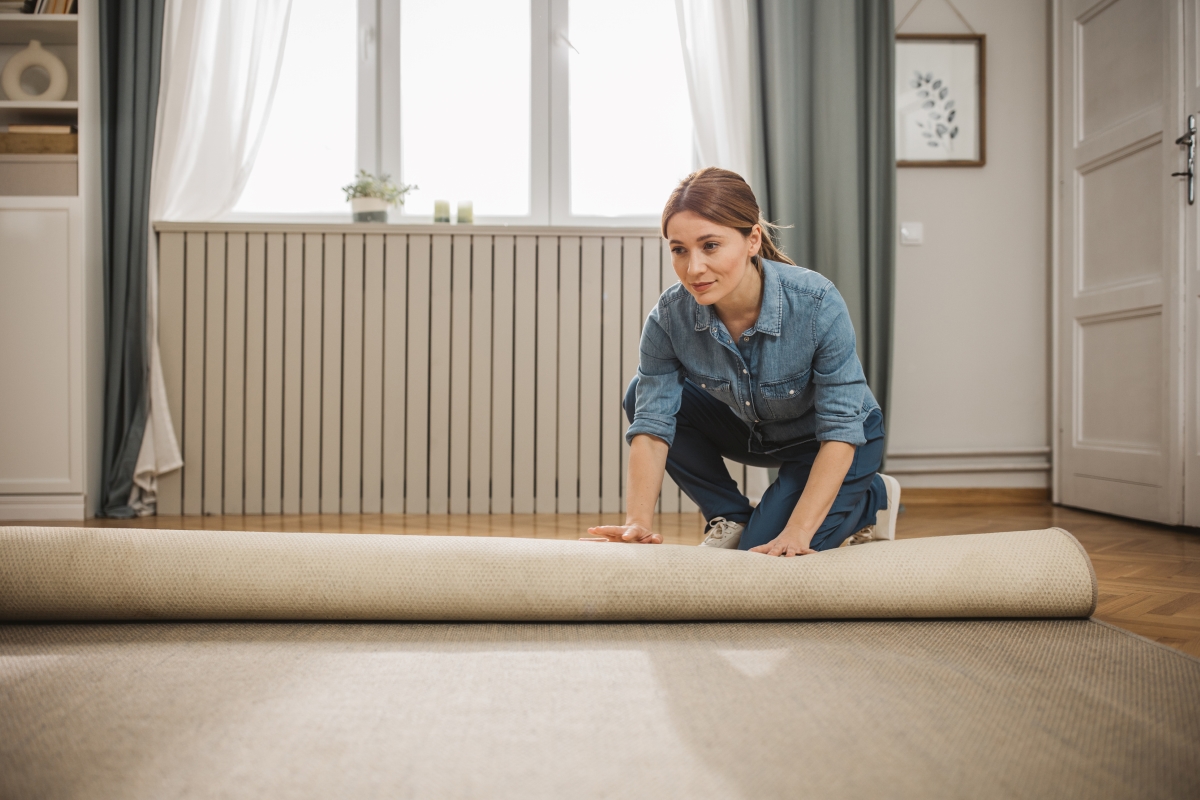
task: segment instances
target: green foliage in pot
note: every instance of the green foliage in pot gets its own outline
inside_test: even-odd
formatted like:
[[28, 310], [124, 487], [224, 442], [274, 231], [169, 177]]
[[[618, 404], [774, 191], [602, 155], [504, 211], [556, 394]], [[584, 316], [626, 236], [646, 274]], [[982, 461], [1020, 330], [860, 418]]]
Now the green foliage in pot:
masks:
[[405, 196], [409, 192], [420, 187], [414, 185], [398, 185], [391, 181], [391, 176], [385, 173], [375, 176], [360, 168], [356, 181], [341, 188], [346, 194], [346, 200], [350, 201], [356, 198], [376, 198], [384, 200], [391, 206], [403, 205]]

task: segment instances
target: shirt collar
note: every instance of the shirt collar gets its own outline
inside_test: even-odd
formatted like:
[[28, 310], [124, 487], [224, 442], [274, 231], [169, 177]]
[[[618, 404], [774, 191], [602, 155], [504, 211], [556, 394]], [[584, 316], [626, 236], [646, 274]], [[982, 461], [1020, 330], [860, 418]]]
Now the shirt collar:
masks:
[[[782, 292], [779, 273], [779, 263], [760, 258], [763, 282], [763, 297], [759, 316], [752, 328], [753, 331], [779, 336], [781, 332], [782, 312]], [[696, 303], [693, 297], [695, 325], [695, 331], [708, 330], [713, 324], [715, 313], [710, 306]]]

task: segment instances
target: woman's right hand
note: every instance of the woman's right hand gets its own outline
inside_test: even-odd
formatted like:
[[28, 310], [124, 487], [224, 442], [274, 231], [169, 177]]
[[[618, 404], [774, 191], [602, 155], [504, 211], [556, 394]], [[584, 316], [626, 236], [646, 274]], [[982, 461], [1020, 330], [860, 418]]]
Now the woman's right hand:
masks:
[[596, 526], [588, 528], [588, 532], [592, 536], [587, 538], [581, 537], [583, 541], [603, 541], [621, 543], [661, 544], [663, 540], [661, 536], [644, 525], [635, 523], [617, 526]]

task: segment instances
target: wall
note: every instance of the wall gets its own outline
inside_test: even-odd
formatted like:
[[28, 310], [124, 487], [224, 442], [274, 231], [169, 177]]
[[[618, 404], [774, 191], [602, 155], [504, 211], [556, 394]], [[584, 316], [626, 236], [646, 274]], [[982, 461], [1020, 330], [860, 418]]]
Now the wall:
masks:
[[[975, 30], [986, 35], [987, 165], [981, 168], [901, 168], [897, 177], [897, 223], [913, 221], [924, 223], [924, 244], [897, 247], [896, 312], [888, 469], [909, 486], [1048, 486], [1049, 453], [1049, 198], [1049, 12], [1047, 0], [957, 0], [956, 5]], [[963, 33], [969, 31], [945, 0], [923, 0], [899, 33]], [[913, 8], [915, 0], [894, 0], [897, 23]]]

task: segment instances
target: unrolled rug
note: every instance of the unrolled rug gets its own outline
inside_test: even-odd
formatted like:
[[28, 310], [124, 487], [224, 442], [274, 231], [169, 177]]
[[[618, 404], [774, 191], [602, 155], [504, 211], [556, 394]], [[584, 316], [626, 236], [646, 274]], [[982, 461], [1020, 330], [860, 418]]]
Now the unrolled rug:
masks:
[[194, 620], [579, 621], [645, 621], [880, 618], [1089, 617], [1097, 602], [1096, 577], [1086, 553], [1072, 536], [1061, 529], [954, 536], [872, 543], [791, 559], [777, 559], [751, 553], [669, 545], [635, 546], [585, 542], [453, 537], [16, 527], [0, 529], [0, 621]]
[[655, 624], [387, 623], [157, 623], [0, 625], [0, 798], [487, 798], [853, 798], [1194, 798], [1200, 771], [1200, 661], [1089, 620], [903, 620]]

